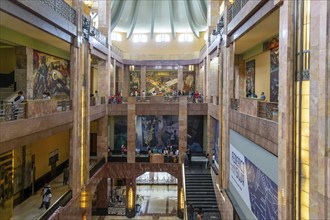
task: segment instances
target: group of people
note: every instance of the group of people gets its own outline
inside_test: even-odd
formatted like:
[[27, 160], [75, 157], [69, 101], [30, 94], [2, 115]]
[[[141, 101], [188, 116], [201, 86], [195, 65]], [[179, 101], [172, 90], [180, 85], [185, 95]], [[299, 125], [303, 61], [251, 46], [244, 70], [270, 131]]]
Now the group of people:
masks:
[[[249, 98], [258, 98], [258, 97], [255, 93], [255, 91], [248, 90], [247, 94], [246, 92], [246, 97]], [[263, 91], [260, 96], [261, 101], [262, 100], [266, 100], [266, 97]]]
[[121, 104], [122, 102], [122, 97], [120, 93], [118, 91], [116, 94], [110, 97], [108, 103], [111, 104]]
[[194, 217], [196, 213], [197, 216], [197, 220], [203, 220], [203, 212], [202, 208], [197, 208], [199, 209], [194, 208], [192, 204], [189, 204], [188, 207], [188, 220], [192, 220], [196, 219]]

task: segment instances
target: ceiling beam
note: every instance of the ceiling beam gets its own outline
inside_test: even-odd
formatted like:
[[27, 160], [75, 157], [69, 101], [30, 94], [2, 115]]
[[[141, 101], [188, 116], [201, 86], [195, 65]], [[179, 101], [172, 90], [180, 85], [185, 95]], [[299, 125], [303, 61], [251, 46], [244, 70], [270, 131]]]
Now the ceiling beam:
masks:
[[168, 3], [169, 1], [169, 6], [170, 20], [171, 30], [173, 38], [175, 39], [176, 37], [174, 26], [174, 13], [173, 0], [169, 0]]
[[129, 30], [128, 30], [126, 38], [129, 39], [132, 35], [136, 24], [138, 12], [139, 12], [140, 0], [135, 0], [134, 3], [135, 3], [134, 6], [134, 10], [131, 18]]
[[121, 17], [123, 10], [125, 6], [126, 0], [112, 0], [112, 2], [110, 2], [114, 5], [111, 8], [111, 33], [117, 25]]
[[153, 39], [154, 31], [155, 15], [156, 6], [155, 8], [156, 2], [156, 0], [152, 0], [152, 4], [151, 19], [151, 27], [150, 38]]
[[207, 8], [206, 4], [204, 0], [198, 0], [198, 4], [201, 10], [203, 19], [205, 20], [206, 23], [207, 21]]
[[191, 29], [194, 34], [198, 39], [199, 37], [199, 33], [200, 32], [196, 31], [196, 24], [193, 18], [190, 5], [192, 3], [188, 0], [184, 0], [186, 12], [188, 21]]

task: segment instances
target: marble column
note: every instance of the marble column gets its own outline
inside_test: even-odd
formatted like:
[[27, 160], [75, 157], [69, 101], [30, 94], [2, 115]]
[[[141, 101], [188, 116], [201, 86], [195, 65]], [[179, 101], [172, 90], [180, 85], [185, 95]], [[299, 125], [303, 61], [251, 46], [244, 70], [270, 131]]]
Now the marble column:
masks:
[[292, 219], [293, 205], [292, 195], [294, 190], [292, 187], [293, 181], [292, 168], [292, 152], [293, 148], [292, 145], [293, 141], [292, 132], [293, 125], [292, 112], [292, 93], [293, 95], [292, 81], [294, 76], [293, 69], [293, 44], [294, 36], [290, 33], [294, 33], [294, 1], [283, 1], [283, 5], [280, 7], [279, 44], [279, 63], [281, 64], [279, 67], [279, 90], [278, 123], [278, 173], [280, 174], [278, 180], [278, 219]]
[[15, 79], [16, 83], [17, 91], [22, 91], [24, 96], [26, 100], [35, 98], [34, 97], [33, 90], [34, 79], [33, 68], [33, 50], [32, 48], [24, 47], [15, 47], [16, 64], [15, 73]]
[[129, 71], [128, 66], [124, 65], [124, 69], [123, 82], [123, 90], [122, 88], [123, 97], [128, 97], [129, 95], [129, 82], [130, 84], [129, 79]]
[[136, 111], [135, 106], [136, 98], [134, 97], [128, 97], [127, 112], [127, 162], [130, 163], [134, 163], [135, 161], [136, 138]]
[[[181, 90], [182, 92], [183, 86], [183, 66], [179, 66], [177, 71], [178, 77], [178, 82], [177, 87], [178, 85], [177, 90]], [[184, 91], [187, 92], [189, 91]]]
[[310, 65], [310, 91], [309, 114], [310, 120], [309, 155], [309, 163], [310, 167], [309, 172], [309, 219], [330, 219], [330, 144], [330, 95], [330, 64], [329, 66], [330, 54], [330, 5], [330, 1], [311, 1], [310, 8]]
[[184, 153], [186, 152], [187, 148], [187, 106], [187, 99], [185, 96], [181, 96], [179, 102], [179, 163], [183, 163], [184, 161]]
[[108, 116], [105, 116], [97, 120], [97, 156], [98, 158], [107, 157], [108, 153], [108, 136], [107, 138], [108, 132]]
[[108, 78], [109, 78], [109, 74], [107, 70], [107, 62], [106, 60], [98, 59], [97, 66], [98, 64], [98, 96], [101, 97], [108, 97], [109, 87], [108, 80], [104, 80]]
[[140, 92], [140, 96], [142, 96], [142, 91], [144, 90], [146, 93], [146, 66], [141, 66], [141, 83]]

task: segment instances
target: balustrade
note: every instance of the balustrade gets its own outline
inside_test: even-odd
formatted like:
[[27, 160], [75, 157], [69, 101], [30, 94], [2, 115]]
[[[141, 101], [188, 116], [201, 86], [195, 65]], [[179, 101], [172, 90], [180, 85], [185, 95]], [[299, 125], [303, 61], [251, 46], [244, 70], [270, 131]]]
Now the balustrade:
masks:
[[16, 105], [12, 104], [14, 103], [8, 102], [10, 103], [6, 103], [0, 104], [0, 121], [10, 121], [15, 120], [22, 119], [26, 118], [26, 103], [24, 102], [20, 104]]
[[227, 22], [230, 23], [246, 4], [249, 1], [247, 0], [235, 0], [233, 4], [230, 6], [228, 8], [227, 18]]
[[49, 8], [58, 13], [69, 21], [73, 24], [77, 23], [76, 22], [76, 11], [69, 5], [63, 0], [37, 0], [48, 6], [48, 8]]

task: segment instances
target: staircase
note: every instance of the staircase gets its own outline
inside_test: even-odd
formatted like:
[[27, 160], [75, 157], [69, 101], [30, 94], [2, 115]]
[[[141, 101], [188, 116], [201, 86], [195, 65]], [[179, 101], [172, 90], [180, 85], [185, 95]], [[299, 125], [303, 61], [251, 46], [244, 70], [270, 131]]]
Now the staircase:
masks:
[[185, 173], [186, 190], [186, 194], [187, 204], [192, 204], [195, 209], [203, 208], [202, 209], [204, 213], [203, 219], [215, 219], [220, 220], [221, 216], [219, 212], [217, 203], [213, 186], [212, 178], [209, 170], [203, 170], [203, 172]]

